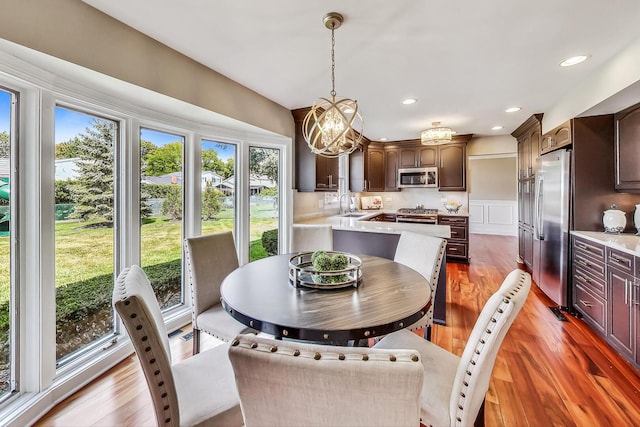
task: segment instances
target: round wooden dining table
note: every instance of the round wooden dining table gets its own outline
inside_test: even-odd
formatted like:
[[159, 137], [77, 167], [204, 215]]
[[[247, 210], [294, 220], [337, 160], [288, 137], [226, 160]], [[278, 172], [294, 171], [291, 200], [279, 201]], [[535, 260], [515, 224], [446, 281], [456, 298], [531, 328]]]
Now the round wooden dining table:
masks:
[[221, 284], [221, 298], [223, 307], [235, 319], [252, 328], [272, 335], [277, 338], [306, 340], [331, 344], [349, 342], [387, 334], [408, 326], [420, 319], [431, 306], [431, 293], [428, 281], [416, 271], [404, 265], [388, 259], [372, 256], [360, 255], [362, 276], [359, 286], [337, 289], [314, 289], [294, 286], [289, 279], [289, 260], [293, 254], [283, 254], [262, 259], [243, 265], [228, 275]]

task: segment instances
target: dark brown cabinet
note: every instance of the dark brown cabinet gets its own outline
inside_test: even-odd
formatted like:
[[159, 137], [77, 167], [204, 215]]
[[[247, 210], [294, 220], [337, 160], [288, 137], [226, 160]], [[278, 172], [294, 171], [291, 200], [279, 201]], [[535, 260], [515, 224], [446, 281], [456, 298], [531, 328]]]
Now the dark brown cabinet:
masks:
[[571, 121], [567, 121], [548, 132], [543, 135], [540, 147], [540, 154], [544, 154], [562, 147], [572, 144], [572, 138]]
[[339, 166], [339, 159], [316, 156], [309, 148], [302, 134], [302, 126], [304, 118], [309, 108], [292, 110], [295, 126], [295, 172], [294, 187], [300, 192], [323, 191], [336, 191], [338, 188]]
[[399, 149], [399, 168], [425, 167], [437, 166], [438, 150], [436, 146], [420, 146], [416, 147], [404, 147]]
[[534, 268], [534, 231], [533, 227], [535, 218], [535, 175], [536, 165], [539, 153], [542, 114], [534, 114], [511, 134], [517, 139], [518, 147], [518, 156], [517, 160], [518, 168], [518, 225], [519, 247], [518, 253], [521, 261], [531, 273]]
[[384, 174], [385, 178], [385, 191], [398, 191], [398, 172], [397, 174], [398, 166], [398, 150], [391, 149], [393, 150], [385, 150], [385, 170]]
[[464, 216], [446, 215], [438, 215], [438, 223], [444, 225], [450, 225], [451, 237], [447, 241], [446, 251], [447, 261], [469, 262], [469, 253], [468, 255], [469, 243], [468, 237], [469, 233], [469, 226], [468, 217]]
[[616, 133], [615, 134], [615, 186], [616, 190], [630, 192], [640, 192], [640, 157], [640, 104], [637, 104], [614, 115]]
[[364, 148], [357, 150], [349, 155], [349, 190], [355, 192], [378, 191], [385, 191], [385, 171], [386, 165], [385, 160], [386, 156], [383, 144], [372, 143], [370, 144], [365, 144]]
[[640, 259], [626, 252], [574, 235], [572, 239], [572, 266], [573, 306], [582, 316], [583, 320], [602, 336], [605, 341], [633, 364], [640, 368]]
[[573, 304], [575, 309], [583, 315], [583, 319], [600, 333], [606, 336], [607, 324], [608, 281], [605, 268], [605, 246], [573, 236], [573, 257], [572, 270], [574, 298]]
[[316, 182], [315, 189], [321, 191], [327, 190], [330, 191], [336, 191], [338, 188], [339, 166], [339, 158], [328, 158], [320, 156], [315, 156], [315, 160], [316, 168], [315, 166]]
[[438, 173], [439, 191], [466, 191], [466, 144], [453, 143], [438, 146], [438, 159], [439, 157]]

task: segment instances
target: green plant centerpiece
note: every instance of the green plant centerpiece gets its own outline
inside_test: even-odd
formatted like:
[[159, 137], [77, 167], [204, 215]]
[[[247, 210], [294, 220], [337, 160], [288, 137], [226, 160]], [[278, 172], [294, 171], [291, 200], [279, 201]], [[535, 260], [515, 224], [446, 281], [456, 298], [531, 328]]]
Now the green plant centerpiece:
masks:
[[361, 277], [361, 270], [360, 272], [361, 261], [357, 256], [342, 252], [318, 250], [319, 251], [301, 253], [294, 255], [290, 260], [290, 279], [293, 285], [297, 287], [301, 285], [314, 288], [335, 288], [351, 286], [357, 287]]
[[[340, 271], [346, 269], [349, 264], [349, 260], [347, 256], [341, 253], [337, 253], [332, 256], [326, 253], [326, 251], [315, 251], [311, 257], [313, 268], [319, 272]], [[323, 275], [319, 274], [315, 274], [311, 276], [316, 283], [341, 283], [348, 280], [348, 275], [346, 274]]]

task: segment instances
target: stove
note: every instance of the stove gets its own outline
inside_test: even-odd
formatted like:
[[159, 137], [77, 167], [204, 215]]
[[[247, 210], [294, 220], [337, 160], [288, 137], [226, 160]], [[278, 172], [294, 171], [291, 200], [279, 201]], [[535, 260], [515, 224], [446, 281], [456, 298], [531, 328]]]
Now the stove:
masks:
[[397, 222], [408, 222], [430, 224], [437, 224], [438, 213], [438, 209], [412, 208], [402, 208], [397, 210], [396, 214]]

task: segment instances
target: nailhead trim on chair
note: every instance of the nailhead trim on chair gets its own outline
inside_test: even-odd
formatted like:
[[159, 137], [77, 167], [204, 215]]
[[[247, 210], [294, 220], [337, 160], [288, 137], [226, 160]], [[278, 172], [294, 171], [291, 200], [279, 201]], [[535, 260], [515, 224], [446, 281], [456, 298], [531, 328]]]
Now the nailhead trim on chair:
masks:
[[[473, 374], [473, 368], [476, 364], [479, 357], [485, 347], [486, 342], [491, 339], [491, 335], [493, 330], [497, 324], [497, 320], [501, 318], [506, 308], [511, 302], [511, 297], [515, 296], [515, 292], [509, 292], [509, 295], [506, 295], [501, 304], [495, 311], [485, 332], [486, 335], [480, 339], [474, 351], [471, 361], [467, 367], [465, 379], [463, 382], [464, 386], [459, 395], [456, 416], [457, 426], [461, 422], [464, 411], [467, 390]], [[526, 279], [525, 274], [520, 274], [519, 280], [514, 290], [516, 292], [520, 291]]]
[[355, 360], [367, 361], [371, 360], [380, 361], [386, 361], [390, 363], [405, 362], [419, 362], [420, 358], [417, 354], [413, 353], [402, 355], [383, 353], [356, 353], [347, 353], [326, 351], [322, 352], [316, 351], [310, 351], [295, 349], [267, 344], [259, 343], [255, 341], [242, 339], [235, 339], [231, 342], [231, 346], [238, 346], [264, 352], [307, 358], [317, 360], [337, 360], [341, 361], [348, 360], [354, 361]]
[[[142, 364], [152, 365], [153, 372], [144, 368], [145, 376], [151, 392], [159, 401], [154, 403], [157, 422], [170, 426], [179, 425], [179, 417], [177, 405], [177, 401], [175, 402], [176, 408], [172, 408], [170, 399], [168, 399], [170, 388], [174, 387], [172, 377], [165, 377], [157, 365], [157, 358], [162, 357], [166, 359], [166, 355], [161, 355], [155, 354], [149, 346], [142, 347], [142, 342], [147, 341], [149, 335], [146, 328], [152, 326], [143, 324], [143, 316], [138, 316], [136, 310], [141, 308], [136, 299], [131, 299], [126, 292], [123, 281], [118, 280], [115, 285], [116, 289], [120, 296], [120, 300], [114, 302], [121, 317], [132, 319], [140, 319], [132, 321], [136, 322], [135, 327], [127, 330], [131, 338], [132, 343], [139, 350], [136, 352], [144, 357], [139, 357]], [[146, 376], [152, 373], [155, 378]], [[129, 271], [126, 268], [123, 273]], [[163, 343], [157, 343], [162, 347]], [[175, 397], [175, 391], [171, 393]]]
[[430, 285], [432, 288], [431, 294], [432, 302], [432, 308], [429, 309], [429, 318], [425, 319], [422, 319], [410, 326], [410, 330], [415, 330], [427, 327], [433, 325], [433, 311], [434, 303], [433, 298], [437, 285], [442, 264], [443, 264], [446, 251], [446, 240], [441, 243], [439, 254], [438, 252], [438, 259], [436, 263], [439, 267], [434, 270], [436, 270], [433, 275], [430, 279]]

